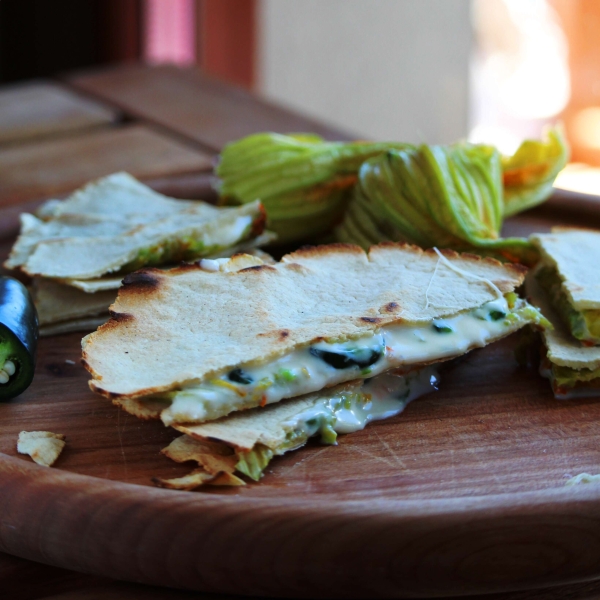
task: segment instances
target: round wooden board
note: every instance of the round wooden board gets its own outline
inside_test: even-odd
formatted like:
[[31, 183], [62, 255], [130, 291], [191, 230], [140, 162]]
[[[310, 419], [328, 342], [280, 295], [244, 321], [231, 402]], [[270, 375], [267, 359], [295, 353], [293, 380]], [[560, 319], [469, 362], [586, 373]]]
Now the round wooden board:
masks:
[[[582, 472], [600, 473], [600, 402], [589, 400], [557, 401], [535, 370], [518, 367], [512, 354], [519, 335], [472, 353], [443, 370], [441, 390], [412, 403], [402, 415], [340, 439], [336, 448], [313, 444], [275, 460], [260, 483], [238, 488], [214, 488], [200, 492], [175, 492], [152, 487], [150, 478], [183, 475], [191, 467], [173, 463], [158, 452], [177, 435], [157, 422], [141, 422], [88, 391], [87, 373], [79, 363], [80, 334], [70, 334], [41, 340], [34, 384], [19, 399], [0, 405], [0, 550], [44, 563], [126, 580], [212, 592], [305, 598], [437, 597], [544, 587], [600, 577], [600, 486], [564, 487], [566, 479]], [[559, 224], [599, 227], [600, 204], [584, 203], [567, 212], [555, 201], [508, 222], [505, 233], [523, 235]], [[67, 446], [54, 468], [42, 468], [16, 453], [16, 439], [20, 430], [45, 430], [67, 434]], [[14, 227], [0, 213], [3, 253], [11, 246]]]

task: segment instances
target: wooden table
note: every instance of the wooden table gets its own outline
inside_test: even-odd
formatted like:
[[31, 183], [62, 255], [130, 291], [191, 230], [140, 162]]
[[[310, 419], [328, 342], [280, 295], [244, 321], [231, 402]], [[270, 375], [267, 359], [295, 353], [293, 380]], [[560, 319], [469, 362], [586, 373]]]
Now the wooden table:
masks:
[[[107, 174], [117, 169], [128, 170], [161, 191], [180, 197], [205, 198], [210, 194], [210, 170], [216, 156], [225, 143], [251, 133], [266, 130], [282, 132], [314, 131], [329, 139], [348, 139], [344, 133], [268, 104], [242, 91], [212, 80], [193, 70], [181, 70], [171, 67], [151, 68], [133, 65], [93, 72], [72, 74], [55, 83], [41, 82], [0, 90], [0, 208], [10, 207], [0, 225], [0, 238], [17, 231], [19, 211], [33, 209], [41, 200], [53, 195], [64, 195], [89, 179]], [[0, 553], [0, 596], [15, 600], [39, 598], [218, 598], [213, 595], [170, 591], [76, 573], [32, 562]], [[544, 591], [515, 593], [487, 596], [499, 600], [529, 600], [547, 598], [600, 598], [600, 584], [585, 583]]]

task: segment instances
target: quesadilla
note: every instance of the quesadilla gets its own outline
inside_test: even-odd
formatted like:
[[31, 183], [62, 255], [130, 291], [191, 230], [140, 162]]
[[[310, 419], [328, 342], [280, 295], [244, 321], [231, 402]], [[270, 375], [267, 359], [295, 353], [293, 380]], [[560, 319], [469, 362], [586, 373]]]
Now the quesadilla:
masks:
[[[90, 388], [133, 412], [147, 401], [163, 407], [157, 411], [166, 426], [213, 421], [233, 412], [273, 404], [285, 399], [302, 396], [351, 381], [368, 379], [394, 369], [411, 369], [453, 358], [512, 333], [525, 325], [545, 322], [539, 312], [513, 293], [523, 280], [525, 268], [453, 252], [424, 251], [416, 247], [390, 243], [372, 247], [368, 254], [356, 246], [339, 244], [303, 249], [283, 257], [279, 263], [216, 271], [203, 269], [202, 262], [166, 271], [146, 269], [127, 276], [111, 309], [111, 320], [82, 341], [84, 363], [92, 375]], [[234, 265], [244, 257], [234, 257], [230, 262]]]
[[536, 279], [546, 294], [553, 308], [567, 327], [573, 337], [586, 345], [600, 345], [600, 279], [597, 274], [597, 266], [600, 262], [600, 233], [587, 230], [554, 228], [550, 234], [537, 234], [530, 237], [531, 241], [541, 250], [541, 268], [536, 270]]
[[544, 352], [541, 359], [540, 368], [540, 373], [550, 380], [555, 397], [559, 399], [600, 396], [600, 346], [591, 346], [583, 344], [572, 336], [567, 325], [552, 303], [550, 295], [543, 285], [547, 276], [542, 272], [548, 267], [541, 265], [527, 276], [526, 285], [527, 294], [531, 301], [539, 308], [555, 328], [546, 328], [543, 332]]
[[9, 268], [18, 268], [33, 279], [42, 332], [79, 328], [108, 315], [108, 307], [114, 300], [124, 275], [146, 265], [162, 266], [205, 257], [219, 257], [250, 250], [273, 239], [272, 233], [264, 232], [265, 212], [258, 201], [239, 208], [219, 208], [200, 201], [176, 200], [155, 192], [126, 173], [116, 173], [85, 186], [63, 201], [49, 200], [38, 210], [37, 215], [21, 214], [21, 232], [5, 264]]

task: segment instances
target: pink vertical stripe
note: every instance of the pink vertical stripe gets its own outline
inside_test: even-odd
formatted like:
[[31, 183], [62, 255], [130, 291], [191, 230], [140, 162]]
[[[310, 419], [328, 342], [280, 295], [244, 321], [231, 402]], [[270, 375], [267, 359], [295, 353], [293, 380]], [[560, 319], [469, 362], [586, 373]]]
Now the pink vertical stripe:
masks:
[[144, 28], [143, 51], [144, 58], [149, 64], [171, 63], [182, 65], [188, 65], [196, 62], [196, 55], [195, 0], [144, 0]]

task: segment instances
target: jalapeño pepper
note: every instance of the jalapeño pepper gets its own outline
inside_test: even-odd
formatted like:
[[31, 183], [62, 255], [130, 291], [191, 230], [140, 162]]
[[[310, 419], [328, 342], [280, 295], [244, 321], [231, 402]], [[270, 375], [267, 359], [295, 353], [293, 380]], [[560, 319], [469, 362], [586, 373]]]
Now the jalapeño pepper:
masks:
[[15, 279], [8, 277], [0, 277], [0, 401], [6, 401], [22, 393], [30, 384], [33, 378], [38, 335], [38, 319], [36, 310], [32, 300], [25, 286]]

